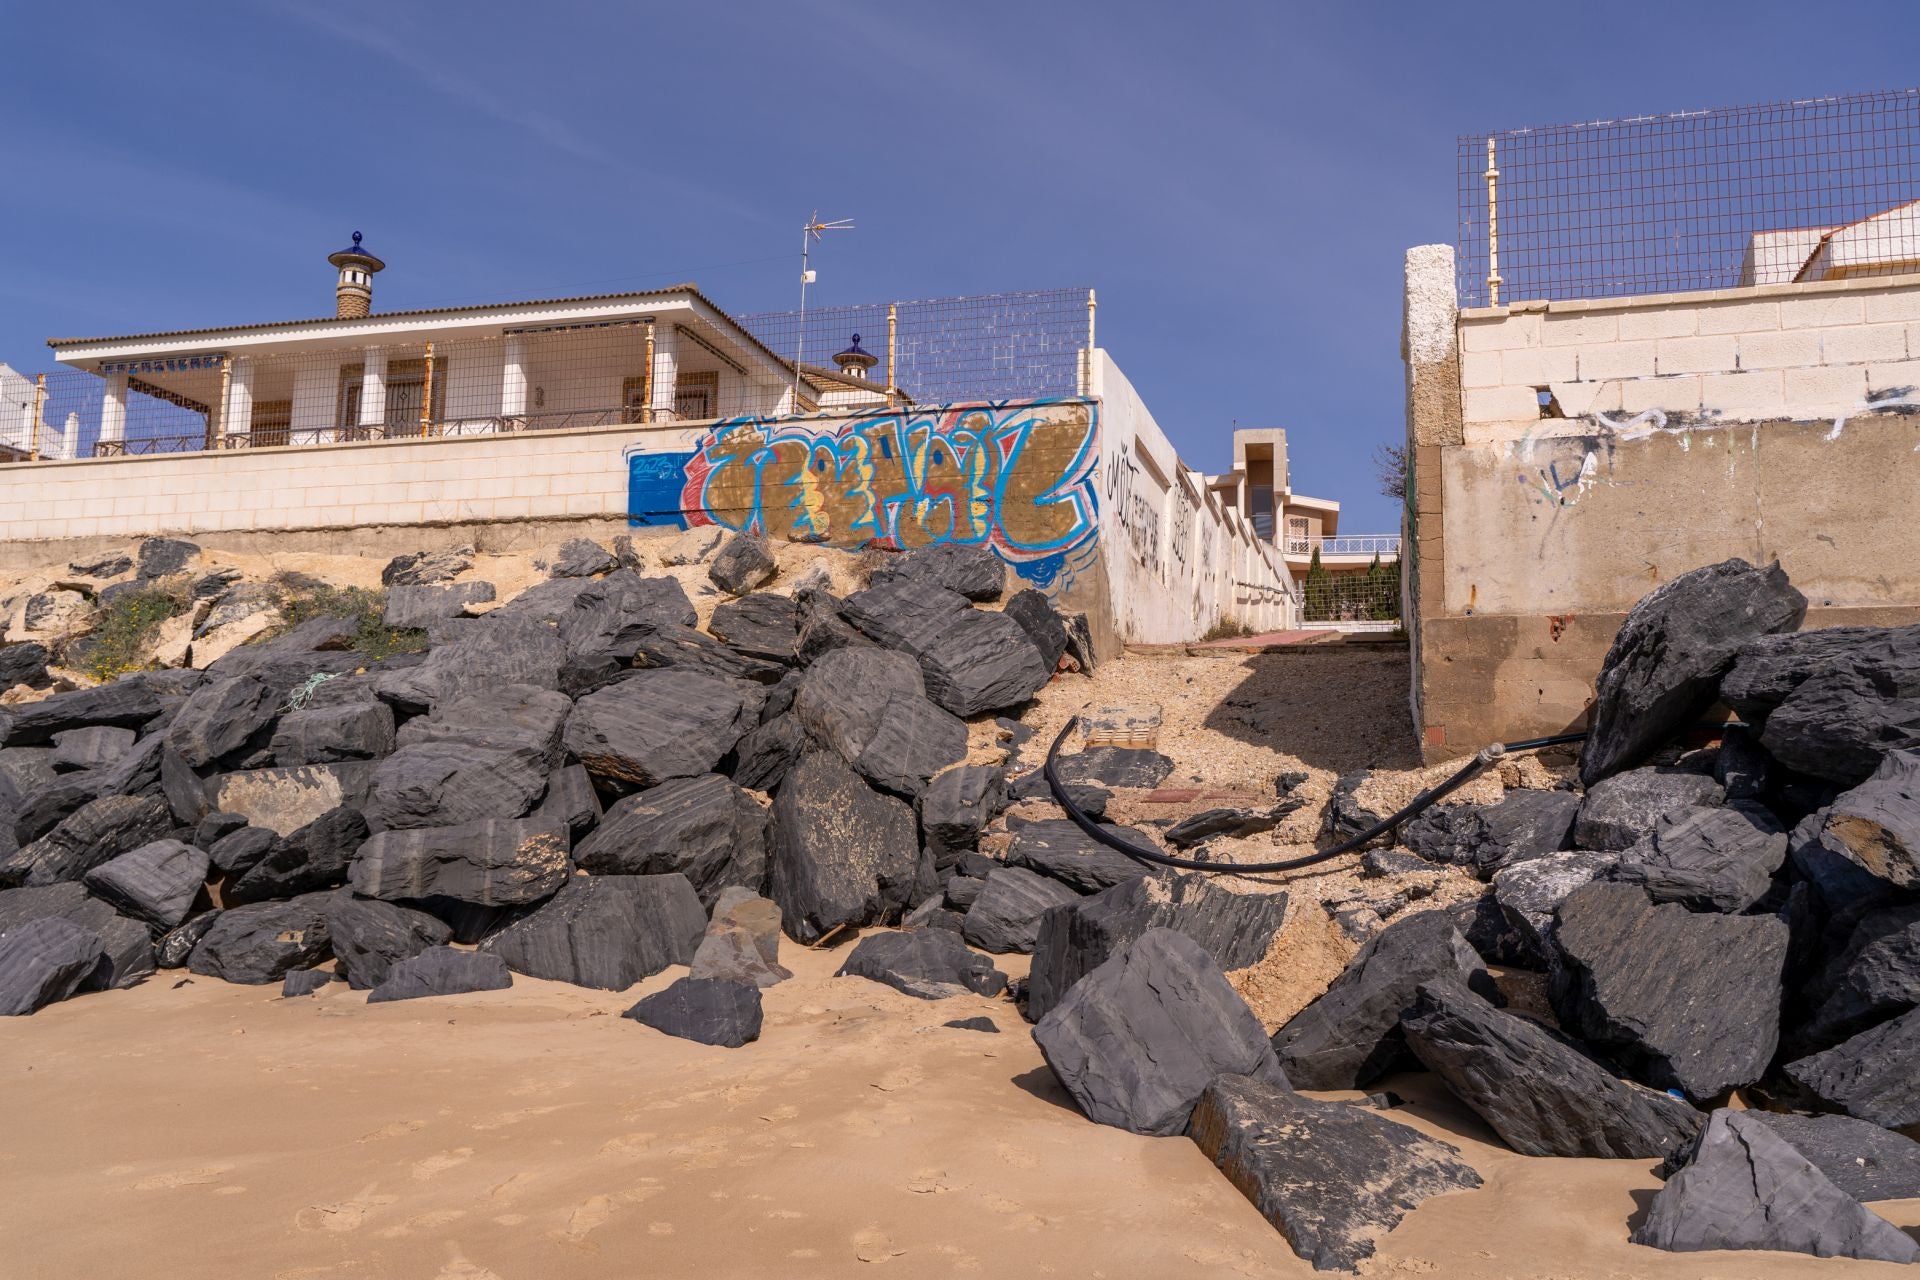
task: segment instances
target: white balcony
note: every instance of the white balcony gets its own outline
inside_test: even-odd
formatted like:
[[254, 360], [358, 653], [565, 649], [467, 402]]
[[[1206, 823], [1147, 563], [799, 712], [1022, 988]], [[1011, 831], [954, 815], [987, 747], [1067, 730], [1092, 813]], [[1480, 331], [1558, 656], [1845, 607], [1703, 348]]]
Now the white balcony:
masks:
[[1347, 560], [1362, 559], [1369, 561], [1377, 554], [1383, 561], [1397, 558], [1400, 550], [1400, 536], [1396, 534], [1357, 534], [1323, 537], [1309, 537], [1289, 536], [1284, 539], [1283, 553], [1288, 557], [1310, 558], [1318, 550], [1324, 564], [1336, 558]]

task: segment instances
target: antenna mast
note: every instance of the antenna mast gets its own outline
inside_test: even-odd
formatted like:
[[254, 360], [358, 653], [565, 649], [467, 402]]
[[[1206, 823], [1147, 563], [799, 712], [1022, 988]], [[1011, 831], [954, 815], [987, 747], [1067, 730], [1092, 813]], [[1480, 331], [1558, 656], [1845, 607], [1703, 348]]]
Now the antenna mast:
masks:
[[803, 229], [803, 242], [799, 322], [792, 386], [792, 411], [797, 414], [799, 410], [798, 390], [804, 345], [807, 286], [815, 281], [815, 273], [809, 268], [810, 243], [822, 239], [825, 230], [855, 229], [853, 222], [847, 219], [824, 222], [820, 220], [816, 209]]

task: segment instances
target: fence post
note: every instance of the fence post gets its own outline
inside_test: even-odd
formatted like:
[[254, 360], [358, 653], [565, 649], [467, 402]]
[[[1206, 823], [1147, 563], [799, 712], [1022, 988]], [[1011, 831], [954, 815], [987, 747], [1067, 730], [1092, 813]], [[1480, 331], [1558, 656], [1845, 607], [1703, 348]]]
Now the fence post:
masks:
[[1088, 397], [1091, 393], [1095, 340], [1095, 322], [1097, 303], [1094, 289], [1089, 289], [1087, 301], [1087, 338], [1081, 361], [1078, 393], [1083, 398]]
[[231, 391], [232, 361], [231, 356], [223, 356], [221, 362], [221, 376], [218, 402], [208, 416], [205, 447], [210, 450], [223, 446], [226, 438], [229, 400]]
[[889, 408], [895, 403], [897, 387], [896, 370], [897, 326], [897, 305], [889, 302], [887, 316], [888, 331], [887, 338], [887, 356], [886, 391]]
[[29, 461], [40, 461], [40, 439], [43, 411], [46, 398], [46, 373], [39, 373], [36, 377], [32, 417], [30, 425]]
[[655, 322], [651, 316], [645, 319], [644, 357], [640, 421], [644, 424], [652, 422], [655, 345]]
[[1489, 291], [1489, 305], [1500, 306], [1500, 287], [1502, 279], [1498, 271], [1497, 183], [1500, 175], [1496, 163], [1496, 142], [1493, 134], [1487, 137], [1487, 166], [1484, 175], [1487, 186], [1488, 208], [1488, 268], [1487, 283]]
[[433, 341], [427, 341], [425, 351], [422, 402], [419, 415], [418, 434], [422, 437], [428, 436], [433, 398], [435, 369], [435, 351]]

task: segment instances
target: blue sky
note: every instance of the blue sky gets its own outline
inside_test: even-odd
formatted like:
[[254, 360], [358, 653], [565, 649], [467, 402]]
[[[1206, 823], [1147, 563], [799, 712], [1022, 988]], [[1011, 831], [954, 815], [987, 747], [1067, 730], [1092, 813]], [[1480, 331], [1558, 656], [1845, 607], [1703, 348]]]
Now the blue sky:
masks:
[[883, 3], [795, 0], [782, 3], [287, 3], [9, 5], [7, 74], [0, 81], [7, 159], [0, 182], [0, 359], [31, 372], [51, 367], [44, 338], [287, 318], [331, 311], [331, 252], [357, 227], [389, 265], [376, 287], [379, 310], [649, 287], [690, 279], [736, 313], [794, 306], [796, 230], [812, 209], [859, 224], [823, 247], [811, 302], [830, 304], [1080, 285], [1099, 289], [1099, 335], [1192, 465], [1227, 467], [1232, 424], [1289, 428], [1296, 487], [1345, 503], [1344, 532], [1393, 531], [1399, 513], [1377, 493], [1369, 454], [1403, 432], [1398, 290], [1405, 247], [1454, 237], [1456, 135], [1464, 132], [1912, 85], [1920, 14], [1910, 2], [1878, 4], [1471, 4]]

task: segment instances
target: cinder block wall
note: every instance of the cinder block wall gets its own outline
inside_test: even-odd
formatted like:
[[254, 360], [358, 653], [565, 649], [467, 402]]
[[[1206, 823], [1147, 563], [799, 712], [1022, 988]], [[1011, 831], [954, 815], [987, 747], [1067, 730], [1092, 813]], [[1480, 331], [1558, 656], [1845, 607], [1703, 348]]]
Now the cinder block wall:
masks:
[[[1811, 602], [1810, 625], [1895, 624], [1920, 619], [1920, 531], [1908, 517], [1920, 466], [1920, 276], [1592, 301], [1531, 304], [1461, 311], [1453, 325], [1459, 392], [1455, 411], [1437, 394], [1408, 407], [1414, 484], [1410, 504], [1415, 648], [1414, 701], [1426, 751], [1435, 760], [1468, 753], [1488, 742], [1582, 726], [1594, 676], [1626, 610], [1653, 586], [1689, 569], [1736, 555], [1757, 563], [1778, 559]], [[1444, 356], [1409, 357], [1410, 376], [1443, 377]], [[1422, 288], [1431, 293], [1443, 274], [1429, 266]]]

